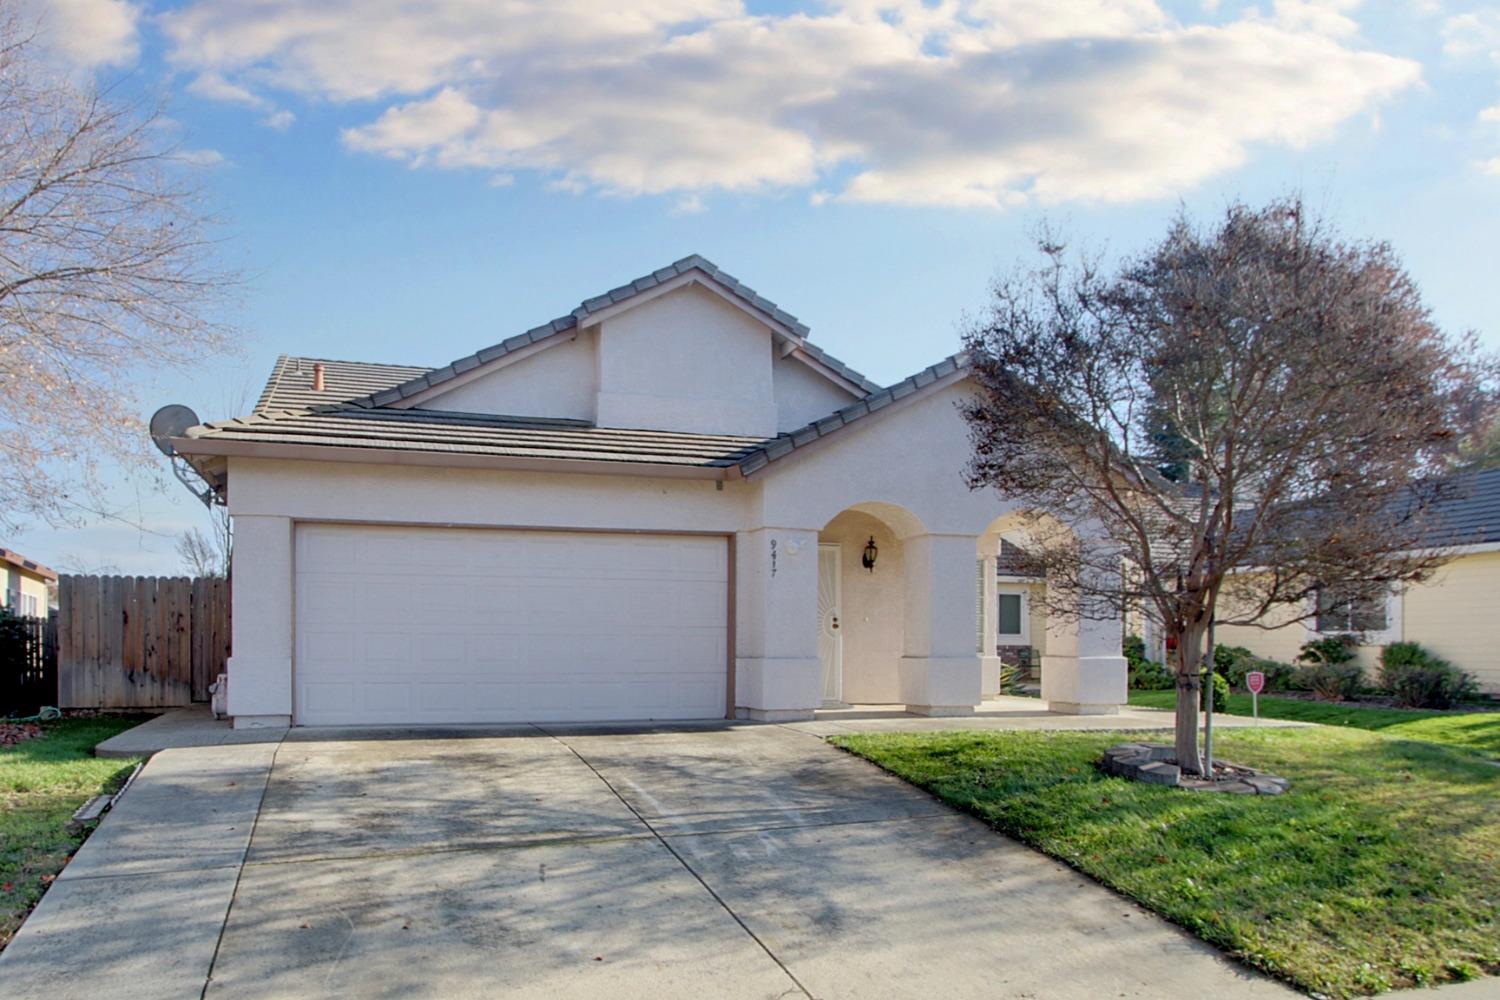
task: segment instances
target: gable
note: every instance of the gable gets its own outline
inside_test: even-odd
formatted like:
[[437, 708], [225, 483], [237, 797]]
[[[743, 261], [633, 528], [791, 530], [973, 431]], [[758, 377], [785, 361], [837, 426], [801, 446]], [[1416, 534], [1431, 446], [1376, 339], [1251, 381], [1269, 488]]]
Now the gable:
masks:
[[776, 407], [772, 384], [773, 340], [767, 326], [693, 282], [604, 319], [599, 333], [597, 419], [601, 426], [648, 428], [662, 430], [770, 436], [777, 431]]
[[[453, 412], [595, 419], [603, 426], [764, 435], [795, 426], [816, 414], [879, 391], [880, 387], [806, 340], [807, 326], [704, 258], [694, 255], [582, 303], [570, 313], [436, 369], [428, 370], [348, 403], [360, 407], [445, 409]], [[539, 360], [561, 349], [566, 356]], [[592, 374], [584, 358], [592, 350]]]

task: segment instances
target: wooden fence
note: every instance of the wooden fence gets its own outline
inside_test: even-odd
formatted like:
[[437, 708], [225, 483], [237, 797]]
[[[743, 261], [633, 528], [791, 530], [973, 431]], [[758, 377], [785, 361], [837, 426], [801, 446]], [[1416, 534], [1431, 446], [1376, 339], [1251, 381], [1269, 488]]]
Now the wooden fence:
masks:
[[59, 578], [58, 643], [58, 705], [64, 708], [153, 708], [183, 705], [209, 699], [208, 687], [225, 668], [230, 649], [229, 582], [220, 579], [65, 575]]

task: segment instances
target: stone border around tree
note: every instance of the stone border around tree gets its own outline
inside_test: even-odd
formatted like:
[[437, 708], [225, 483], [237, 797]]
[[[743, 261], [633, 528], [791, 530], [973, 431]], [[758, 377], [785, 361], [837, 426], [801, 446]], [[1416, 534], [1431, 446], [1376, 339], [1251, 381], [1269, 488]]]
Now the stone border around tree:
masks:
[[1104, 773], [1146, 783], [1197, 791], [1221, 792], [1250, 795], [1278, 795], [1288, 791], [1290, 784], [1287, 779], [1247, 767], [1216, 761], [1221, 776], [1216, 780], [1207, 780], [1192, 774], [1185, 777], [1175, 762], [1175, 748], [1170, 744], [1133, 742], [1114, 745], [1106, 750], [1099, 766]]

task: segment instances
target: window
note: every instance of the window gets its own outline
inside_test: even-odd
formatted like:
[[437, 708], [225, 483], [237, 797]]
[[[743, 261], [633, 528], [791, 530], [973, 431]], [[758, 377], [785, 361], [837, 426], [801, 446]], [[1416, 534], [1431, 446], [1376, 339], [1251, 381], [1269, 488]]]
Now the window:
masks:
[[22, 603], [21, 614], [26, 616], [37, 617], [39, 614], [38, 598], [34, 595], [22, 595]]
[[1388, 601], [1383, 593], [1373, 595], [1348, 587], [1331, 587], [1318, 589], [1316, 626], [1318, 632], [1331, 634], [1385, 632], [1388, 627]]
[[999, 591], [997, 605], [997, 640], [1000, 645], [1025, 645], [1029, 643], [1028, 601], [1026, 592], [1023, 588], [1002, 586]]

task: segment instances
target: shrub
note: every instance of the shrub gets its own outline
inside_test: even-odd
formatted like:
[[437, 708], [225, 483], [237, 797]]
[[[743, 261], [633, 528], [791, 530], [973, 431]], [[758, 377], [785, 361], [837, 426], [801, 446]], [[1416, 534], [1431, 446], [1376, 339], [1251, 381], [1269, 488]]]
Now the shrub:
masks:
[[1209, 691], [1212, 691], [1214, 713], [1221, 713], [1227, 711], [1230, 692], [1229, 682], [1221, 675], [1217, 673], [1212, 674], [1212, 684], [1208, 682], [1209, 673], [1205, 670], [1202, 702], [1200, 707], [1206, 709], [1208, 702]]
[[1131, 661], [1129, 672], [1129, 685], [1134, 690], [1166, 690], [1174, 688], [1176, 683], [1174, 674], [1168, 667], [1150, 660]]
[[1299, 662], [1307, 665], [1328, 664], [1332, 665], [1349, 663], [1355, 658], [1353, 637], [1346, 635], [1335, 635], [1309, 641], [1302, 645], [1297, 658]]
[[1146, 657], [1144, 641], [1139, 635], [1129, 635], [1122, 641], [1122, 652], [1128, 661], [1129, 673], [1129, 688], [1136, 690], [1166, 690], [1175, 687], [1175, 678], [1172, 671], [1166, 666]]
[[1409, 641], [1389, 644], [1381, 653], [1380, 686], [1391, 693], [1396, 704], [1401, 707], [1447, 709], [1478, 692], [1475, 678], [1418, 644]]
[[1364, 670], [1357, 662], [1338, 662], [1332, 663], [1315, 661], [1307, 664], [1297, 671], [1296, 680], [1301, 687], [1312, 692], [1317, 699], [1329, 701], [1339, 701], [1352, 699], [1362, 691], [1364, 686]]
[[1215, 670], [1229, 680], [1232, 687], [1243, 680], [1244, 673], [1253, 668], [1248, 665], [1256, 659], [1254, 652], [1244, 647], [1223, 645], [1215, 645], [1213, 658]]

